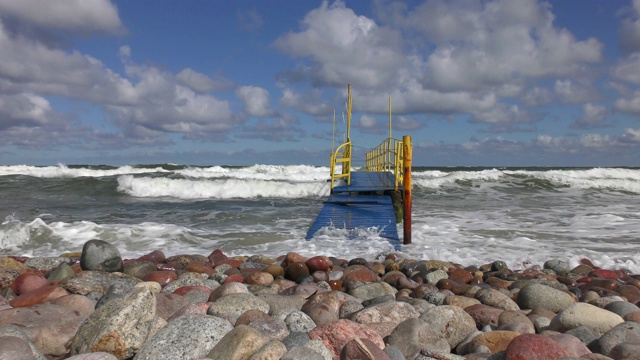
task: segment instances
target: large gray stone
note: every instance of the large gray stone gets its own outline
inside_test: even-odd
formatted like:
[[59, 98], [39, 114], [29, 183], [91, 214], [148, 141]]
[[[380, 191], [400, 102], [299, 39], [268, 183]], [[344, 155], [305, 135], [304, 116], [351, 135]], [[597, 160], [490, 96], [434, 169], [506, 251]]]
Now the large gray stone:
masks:
[[467, 335], [477, 330], [475, 321], [471, 316], [460, 307], [448, 305], [443, 305], [429, 309], [419, 316], [420, 319], [424, 320], [439, 337], [446, 339], [452, 349], [456, 347]]
[[81, 271], [65, 278], [59, 285], [70, 293], [74, 294], [87, 295], [92, 292], [97, 292], [101, 294], [101, 296], [107, 293], [109, 288], [117, 283], [121, 283], [125, 286], [129, 285], [134, 286], [138, 283], [142, 282], [142, 280], [120, 273], [112, 273], [101, 271]]
[[413, 359], [417, 356], [421, 349], [426, 348], [439, 352], [444, 353], [450, 352], [450, 346], [447, 340], [441, 337], [432, 329], [430, 324], [419, 318], [411, 318], [401, 323], [396, 327], [388, 338], [387, 343], [401, 351], [405, 358], [409, 359]]
[[532, 283], [524, 287], [518, 292], [517, 303], [522, 309], [535, 309], [542, 308], [557, 313], [575, 303], [574, 299], [567, 293], [542, 284]]
[[417, 318], [421, 314], [411, 305], [404, 302], [388, 301], [365, 308], [352, 314], [349, 318], [355, 322], [364, 324], [373, 323], [388, 322], [395, 323], [396, 325], [410, 318]]
[[117, 248], [111, 244], [105, 241], [97, 239], [87, 241], [84, 245], [80, 260], [81, 269], [86, 270], [114, 272], [122, 272], [124, 269], [123, 260]]
[[308, 332], [312, 330], [316, 327], [315, 323], [306, 313], [296, 310], [289, 313], [284, 320], [290, 332]]
[[617, 325], [625, 321], [617, 314], [590, 304], [580, 302], [572, 305], [566, 308], [555, 316], [552, 320], [549, 326], [549, 330], [553, 330], [563, 332], [582, 326], [588, 327], [600, 336], [610, 330]]
[[267, 340], [261, 332], [246, 325], [239, 325], [225, 335], [213, 348], [207, 356], [213, 359], [228, 360], [243, 360], [248, 359], [252, 356], [266, 344]]
[[178, 359], [196, 359], [206, 357], [213, 348], [233, 327], [229, 322], [221, 318], [207, 315], [185, 314], [169, 323], [146, 341], [144, 345], [136, 355], [133, 360]]
[[45, 360], [47, 359], [38, 348], [23, 331], [22, 327], [15, 325], [2, 325], [0, 328], [0, 359], [7, 360]]
[[609, 354], [612, 349], [619, 344], [627, 342], [636, 343], [640, 343], [640, 325], [639, 323], [627, 321], [617, 325], [601, 336], [598, 341], [601, 353], [610, 356]]
[[222, 317], [237, 317], [249, 310], [258, 310], [268, 314], [269, 312], [269, 305], [263, 300], [251, 294], [231, 294], [220, 298], [211, 304], [207, 312], [210, 315]]
[[369, 300], [378, 297], [386, 295], [395, 295], [397, 292], [397, 290], [388, 284], [384, 282], [371, 282], [350, 290], [349, 294], [361, 300]]
[[13, 324], [21, 327], [21, 329], [29, 338], [45, 355], [49, 355], [54, 357], [66, 355], [68, 352], [67, 345], [75, 335], [84, 320], [87, 318], [88, 314], [80, 312], [68, 307], [62, 305], [48, 304], [42, 304], [29, 307], [8, 309], [0, 312], [0, 325], [4, 325]]
[[156, 311], [156, 304], [155, 297], [152, 292], [145, 288], [135, 288], [117, 301], [110, 301], [90, 315], [80, 327], [71, 344], [71, 355], [100, 351], [108, 352], [120, 359], [125, 359], [131, 357], [141, 348], [153, 325]]

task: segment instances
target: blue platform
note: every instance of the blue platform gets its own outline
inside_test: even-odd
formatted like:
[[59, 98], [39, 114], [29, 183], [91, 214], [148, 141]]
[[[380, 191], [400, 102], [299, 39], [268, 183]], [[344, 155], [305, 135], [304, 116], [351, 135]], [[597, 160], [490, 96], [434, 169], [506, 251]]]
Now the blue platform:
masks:
[[306, 239], [311, 239], [318, 230], [323, 227], [333, 226], [337, 228], [351, 230], [358, 228], [367, 228], [376, 227], [379, 232], [379, 236], [388, 239], [396, 250], [400, 250], [400, 242], [396, 224], [396, 220], [391, 197], [383, 192], [387, 190], [394, 190], [395, 186], [393, 174], [386, 172], [351, 172], [351, 185], [335, 186], [333, 193], [325, 203], [322, 209], [306, 235]]

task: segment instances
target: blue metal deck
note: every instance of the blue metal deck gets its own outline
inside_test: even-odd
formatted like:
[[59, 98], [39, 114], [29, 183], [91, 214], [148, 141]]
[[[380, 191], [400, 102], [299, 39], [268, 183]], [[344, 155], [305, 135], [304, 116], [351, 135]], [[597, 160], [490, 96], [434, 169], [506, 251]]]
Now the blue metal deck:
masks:
[[347, 192], [368, 192], [392, 190], [395, 190], [395, 178], [393, 174], [389, 172], [379, 172], [358, 171], [354, 172], [351, 172], [351, 185], [345, 185], [335, 186], [333, 190], [334, 193]]
[[334, 192], [324, 204], [322, 209], [306, 235], [306, 239], [311, 239], [320, 228], [330, 226], [352, 230], [358, 228], [369, 228], [374, 227], [378, 228], [379, 236], [388, 239], [397, 251], [401, 248], [392, 201], [389, 195], [368, 195], [356, 194], [360, 192], [375, 192], [395, 189], [393, 174], [372, 172], [352, 172], [352, 185], [338, 186], [334, 187]]

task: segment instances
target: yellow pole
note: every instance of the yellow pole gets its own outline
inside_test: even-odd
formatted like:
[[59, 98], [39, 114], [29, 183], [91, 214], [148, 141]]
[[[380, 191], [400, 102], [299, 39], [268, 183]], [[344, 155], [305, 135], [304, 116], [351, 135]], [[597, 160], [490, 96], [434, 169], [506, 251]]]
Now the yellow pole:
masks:
[[389, 100], [389, 138], [392, 138], [392, 100], [390, 95]]
[[403, 165], [404, 169], [403, 182], [404, 193], [403, 200], [403, 231], [404, 237], [403, 244], [411, 244], [411, 225], [412, 219], [411, 215], [412, 205], [412, 200], [411, 195], [412, 189], [411, 178], [412, 156], [412, 149], [411, 136], [403, 136]]
[[350, 135], [350, 130], [352, 106], [351, 87], [350, 83], [349, 85], [348, 83], [348, 90], [347, 111], [347, 142], [351, 142]]

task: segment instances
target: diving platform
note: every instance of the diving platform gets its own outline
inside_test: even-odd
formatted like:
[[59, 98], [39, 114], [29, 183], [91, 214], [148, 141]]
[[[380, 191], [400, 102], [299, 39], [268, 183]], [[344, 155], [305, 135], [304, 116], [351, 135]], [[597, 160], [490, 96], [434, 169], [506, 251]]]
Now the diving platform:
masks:
[[[393, 174], [370, 172], [351, 172], [352, 181], [351, 185], [336, 186], [332, 195], [325, 201], [322, 209], [306, 235], [306, 239], [311, 239], [320, 228], [332, 226], [339, 229], [353, 230], [358, 228], [363, 229], [376, 228], [380, 237], [388, 239], [396, 250], [400, 250], [400, 241], [396, 224], [396, 218], [391, 196], [382, 193], [388, 190], [394, 190]], [[361, 194], [366, 193], [377, 193], [375, 194]]]
[[[402, 140], [391, 137], [391, 99], [389, 99], [389, 137], [376, 147], [366, 153], [365, 166], [359, 171], [352, 170], [352, 145], [350, 131], [352, 106], [351, 89], [349, 84], [347, 103], [347, 125], [345, 142], [333, 149], [330, 158], [330, 178], [331, 194], [325, 202], [319, 214], [306, 235], [307, 240], [311, 240], [321, 228], [328, 227], [350, 230], [360, 229], [369, 230], [375, 229], [380, 237], [387, 239], [396, 250], [400, 250], [400, 242], [396, 222], [401, 216], [403, 224], [403, 244], [411, 244], [411, 136], [404, 136]], [[335, 112], [334, 114], [334, 134], [335, 132]]]

